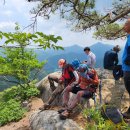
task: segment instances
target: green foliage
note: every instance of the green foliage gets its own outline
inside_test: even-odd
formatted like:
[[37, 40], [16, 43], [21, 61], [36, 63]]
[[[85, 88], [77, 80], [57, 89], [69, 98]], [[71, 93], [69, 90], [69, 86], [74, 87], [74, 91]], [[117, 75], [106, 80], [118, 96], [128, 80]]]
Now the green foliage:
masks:
[[[105, 37], [106, 38], [110, 40], [112, 40], [116, 38], [125, 36], [126, 34], [123, 32], [122, 31], [123, 26], [120, 25], [116, 23], [112, 23], [114, 24], [107, 24], [109, 25], [99, 27], [98, 29], [94, 34], [95, 38], [102, 39]], [[112, 36], [113, 34], [113, 38]]]
[[37, 96], [39, 94], [39, 90], [34, 86], [34, 83], [30, 83], [30, 85], [29, 86], [25, 85], [24, 88], [19, 86], [14, 86], [5, 90], [2, 92], [0, 92], [0, 126], [12, 121], [17, 121], [22, 118], [25, 112], [25, 111], [21, 106], [21, 102], [25, 100], [27, 100], [31, 97], [33, 96]]
[[6, 102], [0, 102], [1, 106], [0, 104], [0, 126], [1, 126], [9, 122], [13, 121], [17, 121], [23, 117], [25, 111], [21, 106], [20, 102], [17, 101], [13, 99], [10, 100]]
[[[27, 82], [30, 75], [30, 71], [36, 68], [38, 69], [42, 68], [42, 66], [46, 63], [44, 62], [39, 63], [39, 62], [36, 58], [36, 56], [31, 49], [31, 51], [28, 51], [23, 48], [8, 48], [6, 49], [5, 50], [5, 56], [7, 57], [3, 57], [3, 62], [1, 62], [2, 65], [0, 70], [0, 74], [3, 75], [9, 75], [14, 76], [20, 83], [24, 82], [23, 83]], [[2, 60], [2, 55], [1, 58]]]
[[[4, 46], [5, 46], [4, 56], [0, 56], [0, 65], [1, 63], [0, 71], [0, 75], [4, 75], [13, 76], [15, 80], [11, 82], [21, 85], [23, 87], [22, 83], [23, 84], [27, 84], [32, 80], [30, 77], [32, 71], [35, 70], [35, 76], [33, 79], [37, 76], [36, 75], [41, 68], [43, 68], [43, 66], [46, 62], [47, 61], [39, 62], [37, 59], [36, 55], [33, 50], [34, 49], [30, 49], [30, 50], [25, 47], [27, 47], [31, 44], [36, 44], [38, 48], [39, 47], [40, 47], [44, 49], [48, 48], [52, 48], [57, 50], [60, 49], [64, 49], [60, 46], [57, 46], [56, 43], [60, 40], [62, 40], [63, 39], [59, 36], [55, 37], [54, 35], [46, 35], [41, 32], [37, 32], [33, 34], [29, 33], [21, 32], [18, 24], [16, 24], [15, 31], [17, 32], [11, 33], [12, 32], [7, 33], [3, 32], [0, 32], [0, 38], [6, 41], [5, 42]], [[10, 82], [8, 79], [4, 78], [6, 81]], [[9, 43], [9, 47], [8, 45]]]
[[17, 86], [13, 86], [13, 87], [7, 89], [0, 93], [1, 96], [0, 101], [2, 101], [6, 102], [10, 100], [11, 99], [17, 99], [19, 96], [19, 88]]
[[0, 101], [2, 101], [6, 102], [10, 100], [11, 99], [20, 100], [21, 101], [26, 100], [33, 96], [37, 96], [39, 94], [39, 90], [33, 85], [26, 86], [25, 84], [24, 88], [19, 86], [14, 86], [5, 90], [4, 91], [0, 93]]
[[[84, 117], [85, 117], [89, 120], [88, 121], [86, 124], [86, 128], [84, 129], [93, 130], [114, 130], [118, 129], [117, 126], [108, 120], [106, 120], [102, 117], [101, 112], [99, 108], [97, 109], [93, 107], [94, 108], [88, 109], [84, 109], [83, 113]], [[130, 127], [126, 124], [125, 126], [125, 124], [123, 125], [118, 126], [120, 130], [126, 130]]]
[[31, 97], [39, 95], [40, 91], [33, 85], [28, 85], [30, 86], [26, 86], [23, 88], [22, 89], [19, 85], [20, 98], [21, 100], [25, 100], [30, 98]]

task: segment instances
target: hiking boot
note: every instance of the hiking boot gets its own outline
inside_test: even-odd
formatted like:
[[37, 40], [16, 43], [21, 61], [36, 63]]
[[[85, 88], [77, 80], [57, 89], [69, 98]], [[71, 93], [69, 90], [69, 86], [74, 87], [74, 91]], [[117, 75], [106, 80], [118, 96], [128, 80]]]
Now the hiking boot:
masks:
[[66, 110], [67, 109], [62, 109], [58, 110], [58, 113], [60, 114]]
[[70, 116], [71, 110], [65, 110], [61, 113], [60, 114], [60, 118], [61, 120], [65, 120]]
[[38, 109], [41, 110], [41, 111], [46, 110], [50, 108], [50, 105], [48, 104], [44, 104], [43, 106]]
[[126, 112], [122, 114], [124, 118], [129, 119], [130, 119], [130, 106]]

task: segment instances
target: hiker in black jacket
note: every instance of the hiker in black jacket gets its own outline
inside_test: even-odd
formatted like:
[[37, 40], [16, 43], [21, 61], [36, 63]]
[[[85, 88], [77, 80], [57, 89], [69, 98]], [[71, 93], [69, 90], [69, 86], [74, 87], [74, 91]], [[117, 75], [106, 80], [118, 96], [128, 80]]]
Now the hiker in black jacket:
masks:
[[114, 48], [110, 50], [105, 53], [104, 58], [104, 69], [113, 70], [114, 66], [116, 66], [117, 65], [119, 60], [118, 59], [118, 53], [120, 50], [120, 49], [119, 45], [114, 46], [116, 47], [112, 47]]

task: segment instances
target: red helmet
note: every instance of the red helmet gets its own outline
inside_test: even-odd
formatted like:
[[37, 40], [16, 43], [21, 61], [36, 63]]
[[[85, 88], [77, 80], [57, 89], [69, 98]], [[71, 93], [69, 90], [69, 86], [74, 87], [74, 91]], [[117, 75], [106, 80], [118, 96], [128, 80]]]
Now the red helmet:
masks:
[[60, 59], [58, 62], [59, 69], [60, 68], [62, 68], [66, 62], [66, 60], [64, 59]]

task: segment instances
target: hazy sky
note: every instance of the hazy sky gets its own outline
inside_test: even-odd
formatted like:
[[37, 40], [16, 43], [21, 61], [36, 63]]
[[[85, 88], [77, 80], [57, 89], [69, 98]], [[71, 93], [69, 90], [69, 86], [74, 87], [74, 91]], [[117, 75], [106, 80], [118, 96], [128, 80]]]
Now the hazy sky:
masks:
[[[89, 46], [97, 42], [101, 42], [114, 45], [118, 44], [122, 46], [124, 46], [126, 39], [122, 40], [109, 41], [107, 40], [98, 40], [94, 39], [92, 35], [93, 31], [81, 32], [73, 32], [69, 30], [71, 29], [67, 27], [66, 22], [64, 19], [60, 19], [58, 14], [55, 14], [57, 15], [53, 15], [49, 20], [46, 20], [40, 17], [38, 19], [38, 26], [37, 31], [41, 31], [46, 34], [53, 34], [57, 36], [62, 36], [63, 40], [58, 43], [63, 46], [70, 46], [74, 44], [77, 44], [84, 47], [85, 46]], [[6, 0], [5, 6], [3, 3], [4, 0], [0, 0], [0, 17], [1, 15], [0, 22], [0, 30], [3, 31], [14, 31], [15, 22], [17, 22], [23, 27], [27, 26], [30, 22], [31, 24], [31, 17], [32, 17], [29, 11], [31, 10], [31, 8], [36, 6], [37, 2], [26, 2], [26, 0]], [[111, 1], [113, 0], [96, 0], [97, 2], [97, 9], [102, 11], [106, 11], [106, 8], [110, 8], [111, 6]]]

